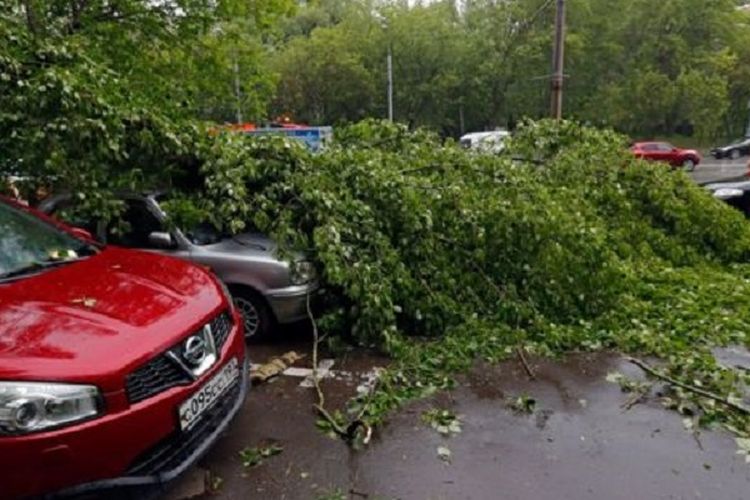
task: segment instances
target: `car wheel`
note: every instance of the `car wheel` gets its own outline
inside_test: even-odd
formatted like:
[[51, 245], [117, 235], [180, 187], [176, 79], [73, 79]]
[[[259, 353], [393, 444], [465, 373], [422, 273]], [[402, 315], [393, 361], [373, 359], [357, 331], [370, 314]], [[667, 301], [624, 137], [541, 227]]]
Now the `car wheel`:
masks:
[[741, 154], [739, 150], [737, 149], [733, 149], [730, 153], [729, 155], [732, 160], [736, 160], [740, 158]]
[[267, 336], [271, 329], [271, 317], [267, 306], [262, 297], [255, 292], [244, 288], [230, 288], [233, 298], [234, 304], [243, 320], [243, 323], [246, 339], [259, 339]]
[[692, 172], [694, 171], [696, 166], [696, 162], [692, 159], [689, 158], [684, 160], [682, 164], [682, 168], [687, 172]]

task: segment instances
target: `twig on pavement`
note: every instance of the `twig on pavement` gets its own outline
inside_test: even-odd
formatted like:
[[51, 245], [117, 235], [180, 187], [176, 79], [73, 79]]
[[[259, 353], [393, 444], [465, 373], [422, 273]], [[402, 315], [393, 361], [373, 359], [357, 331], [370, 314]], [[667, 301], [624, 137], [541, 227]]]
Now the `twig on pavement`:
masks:
[[750, 415], [750, 409], [740, 404], [733, 402], [728, 399], [700, 388], [692, 386], [660, 373], [645, 362], [636, 358], [628, 357], [627, 360], [643, 369], [647, 373], [655, 377], [668, 382], [673, 385], [694, 393], [701, 396], [718, 402], [746, 415]]

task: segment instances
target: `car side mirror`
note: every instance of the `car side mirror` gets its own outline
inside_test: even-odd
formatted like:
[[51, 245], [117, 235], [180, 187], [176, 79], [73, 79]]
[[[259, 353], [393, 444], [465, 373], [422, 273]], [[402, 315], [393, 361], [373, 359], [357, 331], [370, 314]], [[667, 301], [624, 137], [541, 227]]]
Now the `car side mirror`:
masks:
[[170, 233], [164, 232], [153, 232], [148, 235], [148, 240], [149, 244], [155, 248], [165, 249], [169, 249], [175, 247], [174, 242]]
[[94, 240], [93, 236], [88, 230], [78, 227], [74, 227], [70, 229], [72, 230], [71, 231], [76, 237], [87, 240]]

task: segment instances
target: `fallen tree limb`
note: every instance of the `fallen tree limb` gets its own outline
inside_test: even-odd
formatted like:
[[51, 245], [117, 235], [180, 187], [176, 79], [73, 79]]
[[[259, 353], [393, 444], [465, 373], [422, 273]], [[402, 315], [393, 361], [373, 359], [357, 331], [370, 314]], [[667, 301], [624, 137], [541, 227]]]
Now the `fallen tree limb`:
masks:
[[692, 386], [660, 373], [643, 361], [632, 357], [626, 357], [628, 361], [638, 366], [647, 373], [657, 378], [665, 381], [673, 385], [694, 393], [700, 396], [713, 400], [744, 414], [750, 415], [750, 409], [740, 404], [731, 401], [718, 395], [697, 387]]
[[344, 429], [339, 423], [325, 408], [325, 396], [320, 386], [320, 381], [318, 375], [318, 347], [322, 339], [319, 334], [318, 328], [310, 306], [310, 295], [308, 292], [306, 300], [307, 311], [313, 330], [313, 335], [314, 339], [312, 356], [313, 366], [313, 372], [312, 376], [314, 385], [318, 398], [318, 402], [312, 406], [319, 416], [329, 423], [334, 433], [349, 443], [354, 441], [358, 429], [361, 428], [366, 432], [362, 442], [366, 444], [370, 441], [372, 430], [370, 426], [360, 419], [366, 409], [365, 405], [357, 418], [348, 424]]

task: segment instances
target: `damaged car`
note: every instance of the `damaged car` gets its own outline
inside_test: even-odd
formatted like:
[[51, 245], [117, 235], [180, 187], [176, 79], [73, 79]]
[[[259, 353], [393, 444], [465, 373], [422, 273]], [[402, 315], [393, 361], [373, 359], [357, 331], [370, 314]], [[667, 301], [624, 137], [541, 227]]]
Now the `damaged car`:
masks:
[[[264, 235], [251, 232], [234, 235], [221, 232], [210, 223], [202, 223], [190, 228], [179, 228], [171, 226], [161, 204], [170, 199], [169, 193], [156, 192], [143, 195], [125, 194], [120, 196], [126, 207], [119, 221], [104, 222], [87, 220], [74, 222], [92, 232], [99, 241], [127, 248], [137, 248], [185, 259], [210, 268], [229, 288], [236, 306], [243, 318], [245, 334], [248, 338], [261, 338], [269, 335], [277, 324], [290, 324], [307, 318], [308, 298], [318, 290], [315, 268], [303, 255], [296, 254], [288, 261], [279, 257], [276, 243]], [[46, 214], [56, 215], [70, 207], [74, 201], [68, 193], [50, 196], [37, 207]], [[125, 230], [119, 227], [117, 222], [124, 222]]]

